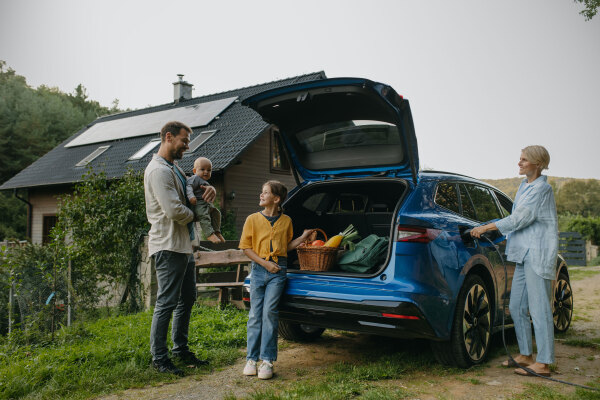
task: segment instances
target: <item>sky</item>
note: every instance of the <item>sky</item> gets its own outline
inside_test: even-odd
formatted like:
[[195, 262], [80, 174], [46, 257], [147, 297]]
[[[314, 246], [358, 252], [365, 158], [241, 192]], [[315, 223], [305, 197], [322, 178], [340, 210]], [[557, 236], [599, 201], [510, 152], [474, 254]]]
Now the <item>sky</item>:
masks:
[[388, 84], [411, 103], [422, 168], [450, 171], [481, 178], [493, 179], [517, 177], [520, 150], [527, 145], [542, 144], [551, 154], [550, 176], [600, 179], [600, 14], [588, 22], [580, 13], [582, 6], [572, 0], [506, 0], [500, 1], [462, 0], [404, 0], [334, 1], [238, 0], [204, 1], [107, 0], [99, 1], [69, 0], [0, 0], [0, 57], [33, 87], [44, 84], [71, 93], [80, 82], [87, 88], [88, 97], [108, 107], [117, 98], [121, 108], [139, 108], [171, 102], [178, 73], [194, 86], [195, 97], [323, 70], [328, 77], [361, 77]]

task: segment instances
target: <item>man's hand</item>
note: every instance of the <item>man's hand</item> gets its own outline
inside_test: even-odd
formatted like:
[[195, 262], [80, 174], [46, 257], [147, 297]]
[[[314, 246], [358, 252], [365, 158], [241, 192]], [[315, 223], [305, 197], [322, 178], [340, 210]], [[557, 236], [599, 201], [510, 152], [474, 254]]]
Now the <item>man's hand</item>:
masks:
[[216, 189], [212, 186], [203, 186], [204, 188], [204, 193], [202, 197], [207, 203], [211, 203], [215, 200], [216, 196]]
[[189, 198], [189, 201], [191, 205], [195, 205], [197, 204], [197, 200], [196, 197], [193, 197]]
[[268, 271], [271, 273], [276, 273], [280, 271], [281, 269], [275, 262], [271, 261], [266, 261], [264, 265], [262, 266]]

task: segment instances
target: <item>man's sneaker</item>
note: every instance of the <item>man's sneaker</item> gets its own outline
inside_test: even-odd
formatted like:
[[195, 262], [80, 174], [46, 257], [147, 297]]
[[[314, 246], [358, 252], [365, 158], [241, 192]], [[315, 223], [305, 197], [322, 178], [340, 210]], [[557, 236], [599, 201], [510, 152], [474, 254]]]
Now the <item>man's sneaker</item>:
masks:
[[253, 360], [248, 360], [245, 366], [243, 371], [243, 375], [250, 376], [257, 375], [257, 362]]
[[153, 368], [155, 368], [158, 372], [165, 373], [171, 373], [178, 376], [184, 376], [184, 372], [175, 366], [170, 359], [166, 358], [168, 359], [157, 361], [153, 360], [152, 363]]
[[273, 374], [273, 365], [271, 362], [267, 361], [263, 361], [258, 370], [258, 378], [261, 379], [268, 379], [272, 378]]
[[177, 353], [173, 353], [173, 359], [182, 363], [189, 367], [196, 367], [208, 365], [210, 361], [204, 360], [199, 360], [193, 352], [187, 351], [189, 352]]

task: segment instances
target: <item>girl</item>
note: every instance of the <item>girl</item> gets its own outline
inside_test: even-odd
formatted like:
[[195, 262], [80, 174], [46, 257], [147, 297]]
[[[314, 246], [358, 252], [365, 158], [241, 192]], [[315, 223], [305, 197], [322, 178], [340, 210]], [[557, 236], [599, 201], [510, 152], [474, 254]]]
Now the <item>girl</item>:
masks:
[[244, 375], [257, 375], [257, 362], [259, 358], [263, 361], [258, 370], [258, 378], [263, 379], [270, 379], [273, 374], [273, 363], [277, 358], [278, 304], [286, 281], [287, 259], [287, 252], [292, 250], [307, 239], [314, 230], [305, 230], [301, 236], [292, 241], [293, 231], [291, 218], [281, 213], [281, 204], [287, 196], [287, 189], [281, 182], [271, 180], [264, 184], [260, 196], [259, 206], [264, 207], [263, 211], [252, 214], [246, 218], [239, 246], [252, 261], [252, 271], [250, 289], [250, 296], [251, 306], [247, 328], [247, 362], [243, 372]]

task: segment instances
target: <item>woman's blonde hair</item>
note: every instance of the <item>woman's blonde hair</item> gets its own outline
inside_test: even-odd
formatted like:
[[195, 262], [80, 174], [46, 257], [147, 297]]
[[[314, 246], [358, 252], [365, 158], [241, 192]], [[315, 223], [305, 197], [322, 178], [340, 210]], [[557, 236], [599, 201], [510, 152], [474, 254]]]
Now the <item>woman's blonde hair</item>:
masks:
[[539, 145], [532, 145], [526, 147], [522, 149], [523, 154], [524, 154], [528, 161], [538, 166], [540, 171], [548, 168], [550, 161], [550, 156], [547, 150], [543, 146]]

